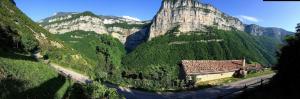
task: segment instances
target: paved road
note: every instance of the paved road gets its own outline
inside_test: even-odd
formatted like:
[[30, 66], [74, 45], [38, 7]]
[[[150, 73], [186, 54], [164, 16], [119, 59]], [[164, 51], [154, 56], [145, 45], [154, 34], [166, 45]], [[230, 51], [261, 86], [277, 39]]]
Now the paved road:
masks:
[[[261, 80], [262, 79], [270, 78], [275, 74], [271, 74], [263, 76], [257, 77], [256, 77], [239, 81], [231, 83], [225, 85], [212, 88], [205, 89], [196, 91], [176, 92], [177, 93], [170, 92], [166, 92], [158, 93], [141, 91], [127, 88], [121, 87], [115, 85], [109, 84], [104, 84], [108, 87], [112, 88], [116, 88], [118, 92], [119, 93], [123, 95], [128, 99], [216, 99], [218, 96], [227, 94], [228, 93], [234, 92], [241, 89], [242, 88], [246, 85], [249, 85], [257, 82]], [[92, 81], [92, 80], [88, 78], [88, 77], [70, 70], [64, 68], [56, 64], [51, 63], [50, 66], [54, 67], [54, 68], [62, 74], [64, 75], [68, 75], [73, 79], [81, 83], [86, 84], [87, 81]]]
[[[170, 92], [159, 93], [147, 92], [120, 87], [110, 84], [106, 84], [106, 86], [112, 88], [116, 88], [118, 92], [119, 93], [123, 95], [127, 98], [130, 99], [200, 99], [214, 99], [221, 95], [224, 95], [228, 93], [234, 92], [241, 89], [242, 88], [246, 85], [254, 84], [262, 79], [270, 78], [275, 74], [272, 74], [268, 75], [252, 78], [239, 81], [227, 84], [223, 86], [213, 87], [215, 88], [210, 88], [202, 90], [195, 91], [179, 92], [176, 93]], [[71, 78], [82, 83], [86, 83], [86, 81], [91, 81], [88, 77], [70, 70], [66, 69], [63, 68], [55, 64], [51, 64], [51, 66], [60, 71], [68, 75], [71, 75]]]
[[219, 86], [217, 87], [211, 88], [195, 91], [177, 92], [176, 93], [170, 92], [157, 93], [145, 92], [136, 90], [132, 90], [125, 88], [117, 88], [117, 91], [121, 94], [123, 94], [126, 98], [131, 99], [215, 99], [220, 96], [230, 93], [235, 92], [241, 89], [246, 85], [250, 85], [260, 81], [262, 79], [270, 78], [273, 77], [274, 74], [270, 74], [264, 76], [256, 77], [235, 82], [227, 84], [223, 86]]

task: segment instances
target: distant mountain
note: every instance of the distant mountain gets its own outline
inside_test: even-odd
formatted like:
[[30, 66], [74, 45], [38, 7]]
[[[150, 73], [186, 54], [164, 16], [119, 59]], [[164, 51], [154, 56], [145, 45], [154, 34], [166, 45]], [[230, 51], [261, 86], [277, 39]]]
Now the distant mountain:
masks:
[[76, 14], [76, 12], [56, 12], [58, 13], [54, 13], [54, 15], [50, 17], [43, 19], [40, 21], [39, 22], [39, 23], [43, 23], [43, 22], [47, 23], [48, 22], [52, 22], [49, 20], [53, 19], [65, 16], [66, 15]]
[[273, 39], [280, 41], [278, 42], [282, 42], [283, 41], [285, 36], [294, 34], [294, 33], [280, 28], [272, 27], [263, 27], [258, 25], [252, 24], [250, 25], [245, 25], [245, 32], [252, 34], [250, 35], [259, 36], [264, 36], [272, 38], [275, 38]]
[[149, 21], [138, 21], [131, 19], [122, 17], [110, 16], [96, 15], [91, 12], [87, 11], [85, 12], [80, 13], [70, 12], [60, 12], [56, 14], [55, 15], [44, 19], [40, 22], [39, 22], [43, 27], [51, 32], [51, 33], [56, 34], [61, 34], [69, 32], [78, 30], [89, 31], [93, 31], [99, 34], [107, 34], [111, 35], [116, 38], [118, 38], [121, 42], [125, 43], [128, 36], [129, 36], [134, 33], [139, 32], [143, 29], [145, 25], [149, 24]]

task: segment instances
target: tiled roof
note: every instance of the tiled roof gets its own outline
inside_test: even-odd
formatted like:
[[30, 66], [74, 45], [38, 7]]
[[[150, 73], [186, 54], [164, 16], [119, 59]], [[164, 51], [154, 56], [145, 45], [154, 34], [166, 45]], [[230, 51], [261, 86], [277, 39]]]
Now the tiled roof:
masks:
[[235, 71], [241, 68], [242, 68], [243, 64], [243, 60], [182, 60], [182, 65], [184, 70], [187, 75], [194, 75], [209, 74], [222, 73], [226, 72], [230, 72]]

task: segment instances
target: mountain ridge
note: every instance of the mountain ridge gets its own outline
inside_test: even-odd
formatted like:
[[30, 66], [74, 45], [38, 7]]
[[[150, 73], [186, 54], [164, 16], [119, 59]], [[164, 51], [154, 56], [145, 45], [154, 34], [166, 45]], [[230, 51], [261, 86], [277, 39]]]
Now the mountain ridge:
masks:
[[78, 30], [89, 31], [93, 31], [99, 34], [108, 34], [118, 39], [124, 44], [126, 43], [127, 39], [127, 37], [137, 32], [140, 32], [142, 28], [143, 29], [146, 24], [149, 24], [149, 21], [136, 21], [131, 19], [120, 17], [115, 16], [111, 16], [97, 15], [89, 11], [84, 11], [86, 12], [78, 13], [73, 13], [65, 14], [62, 16], [52, 16], [44, 19], [44, 21], [38, 23], [53, 34], [60, 34], [64, 33]]
[[[41, 26], [48, 30], [54, 34], [59, 33], [59, 34], [78, 30], [93, 31], [99, 34], [107, 34], [111, 35], [116, 38], [117, 38], [125, 45], [128, 50], [133, 50], [137, 46], [142, 43], [153, 38], [158, 36], [163, 35], [168, 31], [178, 26], [180, 30], [174, 34], [179, 35], [186, 33], [190, 31], [203, 31], [207, 27], [217, 27], [218, 29], [229, 30], [236, 30], [243, 31], [255, 36], [265, 36], [273, 38], [280, 42], [283, 40], [285, 35], [293, 33], [280, 28], [276, 28], [270, 27], [258, 28], [264, 30], [272, 30], [274, 31], [269, 31], [265, 33], [260, 33], [260, 31], [255, 31], [256, 28], [251, 28], [252, 24], [248, 25], [241, 22], [238, 18], [232, 17], [228, 15], [209, 4], [203, 4], [195, 0], [189, 0], [185, 1], [179, 0], [164, 0], [162, 6], [155, 16], [152, 21], [140, 21], [140, 22], [133, 20], [127, 19], [117, 16], [113, 16], [97, 15], [89, 11], [81, 12], [83, 13], [74, 12], [58, 12], [58, 17], [69, 16], [58, 20], [69, 21], [75, 21], [73, 20], [68, 20], [68, 18], [73, 18], [69, 15], [79, 15], [85, 13], [89, 13], [85, 15], [92, 16], [88, 18], [84, 18], [80, 21], [86, 21], [82, 24], [78, 20], [72, 25], [72, 23], [68, 23], [52, 24], [49, 19], [56, 20], [55, 16], [48, 17], [46, 21], [44, 18], [44, 22], [40, 22]], [[181, 20], [181, 21], [168, 23], [168, 21], [164, 22], [164, 20], [168, 20], [173, 18], [166, 19], [163, 16], [159, 21], [157, 17], [165, 7], [166, 6], [171, 7], [170, 3], [178, 6], [173, 7], [177, 9], [178, 7], [185, 11], [184, 9], [190, 10], [196, 13], [199, 9], [194, 11], [192, 6], [197, 6], [203, 9], [199, 12], [202, 19], [197, 19], [203, 21], [209, 19], [210, 23], [209, 22], [202, 25], [203, 23], [191, 24], [191, 22], [180, 22], [188, 17], [184, 18], [176, 18], [172, 20]], [[225, 24], [228, 20], [232, 20], [234, 22], [229, 22], [232, 26], [228, 25], [223, 27], [218, 27], [219, 23]], [[204, 16], [210, 17], [215, 15], [213, 14], [219, 14], [216, 18], [211, 19]], [[47, 23], [50, 25], [43, 25], [43, 23]], [[158, 23], [162, 24], [164, 25], [157, 26]], [[225, 17], [222, 22], [222, 17]], [[150, 23], [150, 26], [145, 25]], [[263, 35], [256, 35], [258, 34], [265, 34]], [[210, 10], [211, 9], [216, 10], [214, 11]], [[215, 20], [219, 20], [216, 23]], [[238, 23], [235, 26], [234, 23]], [[208, 8], [209, 10], [204, 10]], [[176, 12], [177, 10], [172, 11]], [[255, 26], [262, 27], [257, 25]], [[207, 13], [211, 13], [211, 15]], [[161, 32], [154, 32], [159, 31]]]
[[292, 32], [285, 30], [281, 28], [273, 27], [265, 27], [254, 24], [248, 24], [250, 25], [245, 25], [245, 29], [244, 31], [252, 35], [257, 36], [265, 36], [270, 37], [280, 42], [283, 42], [285, 38], [285, 36], [294, 34], [294, 32]]

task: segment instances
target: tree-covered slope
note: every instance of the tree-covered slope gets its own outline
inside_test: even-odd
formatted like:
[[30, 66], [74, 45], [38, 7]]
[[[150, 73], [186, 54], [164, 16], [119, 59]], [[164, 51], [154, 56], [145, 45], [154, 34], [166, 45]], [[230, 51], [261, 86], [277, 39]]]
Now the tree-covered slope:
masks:
[[[1, 32], [0, 41], [2, 42], [1, 47], [1, 49], [6, 49], [10, 50], [26, 52], [31, 52], [40, 49], [44, 50], [52, 46], [56, 46], [53, 44], [55, 40], [55, 39], [51, 37], [50, 33], [44, 29], [34, 22], [29, 18], [22, 12], [17, 8], [13, 0], [1, 0], [0, 3], [0, 34]], [[52, 44], [51, 43], [52, 40]]]
[[[101, 35], [94, 33], [96, 32], [77, 31], [73, 31], [75, 32], [70, 32], [56, 35], [57, 39], [58, 38], [65, 42], [64, 43], [80, 53], [81, 53], [81, 56], [73, 56], [76, 57], [82, 57], [87, 60], [86, 62], [91, 65], [89, 71], [94, 71], [92, 72], [96, 74], [97, 78], [105, 77], [109, 72], [113, 72], [115, 74], [120, 74], [118, 70], [120, 69], [121, 64], [121, 60], [125, 55], [125, 51], [124, 47], [120, 41], [119, 40], [108, 35]], [[84, 67], [80, 67], [76, 70], [82, 70], [86, 68], [86, 67], [82, 66]]]
[[[156, 81], [161, 83], [168, 83], [167, 85], [172, 85], [173, 82], [169, 83], [167, 81], [174, 81], [178, 79], [179, 73], [181, 60], [226, 60], [241, 59], [246, 58], [248, 63], [257, 62], [266, 65], [274, 64], [275, 60], [275, 46], [265, 46], [268, 45], [276, 45], [272, 42], [269, 42], [267, 38], [263, 37], [259, 38], [252, 36], [244, 32], [236, 31], [229, 31], [219, 30], [211, 28], [206, 32], [195, 32], [185, 33], [185, 35], [181, 35], [177, 36], [173, 34], [177, 32], [175, 27], [175, 29], [168, 32], [167, 35], [161, 36], [141, 45], [136, 49], [125, 57], [124, 57], [122, 62], [125, 69], [123, 73], [127, 78], [132, 78], [132, 76], [130, 77], [127, 75], [136, 75], [141, 78]], [[158, 74], [158, 77], [154, 76]]]
[[[179, 60], [190, 59], [241, 59], [245, 56], [249, 62], [258, 62], [267, 65], [274, 63], [273, 51], [276, 44], [272, 44], [272, 41], [268, 42], [269, 39], [265, 37], [258, 38], [250, 35], [246, 33], [237, 31], [226, 31], [214, 29], [208, 32], [192, 32], [188, 34], [190, 35], [185, 35], [175, 36], [171, 34], [159, 37], [149, 42], [143, 44], [131, 53], [125, 57], [123, 63], [127, 66], [145, 66], [155, 64], [177, 64], [181, 61]], [[265, 45], [270, 45], [268, 47]]]
[[21, 11], [15, 5], [13, 0], [1, 0], [0, 3], [0, 43], [1, 41], [0, 47], [0, 51], [11, 53], [17, 53], [25, 55], [29, 55], [38, 52], [43, 56], [45, 55], [48, 56], [51, 61], [61, 65], [70, 67], [72, 66], [75, 68], [79, 66], [87, 66], [90, 64], [85, 64], [86, 59], [80, 59], [72, 57], [72, 56], [80, 54], [76, 51], [72, 50], [69, 46], [64, 44], [63, 42], [56, 38], [46, 30], [44, 29], [34, 22], [29, 18]]
[[34, 55], [39, 56], [40, 55], [44, 56], [44, 59], [50, 59], [51, 63], [59, 64], [59, 65], [87, 73], [87, 72], [92, 73], [90, 66], [93, 66], [92, 62], [89, 62], [89, 58], [81, 57], [79, 56], [85, 56], [85, 53], [74, 49], [72, 45], [66, 44], [55, 36], [44, 29], [34, 22], [18, 9], [15, 4], [13, 0], [0, 0], [0, 71], [0, 99], [19, 99], [23, 98], [36, 99], [59, 99], [64, 98], [66, 94], [67, 97], [75, 95], [74, 94], [78, 95], [78, 93], [72, 93], [75, 92], [81, 91], [84, 95], [89, 94], [86, 98], [96, 97], [101, 98], [105, 98], [109, 97], [113, 93], [115, 94], [112, 96], [117, 96], [115, 91], [111, 89], [108, 89], [101, 84], [98, 83], [89, 88], [82, 90], [77, 90], [68, 87], [72, 84], [66, 81], [65, 77], [59, 76], [51, 67], [47, 65], [42, 62], [39, 62], [31, 56]]

